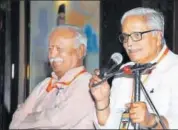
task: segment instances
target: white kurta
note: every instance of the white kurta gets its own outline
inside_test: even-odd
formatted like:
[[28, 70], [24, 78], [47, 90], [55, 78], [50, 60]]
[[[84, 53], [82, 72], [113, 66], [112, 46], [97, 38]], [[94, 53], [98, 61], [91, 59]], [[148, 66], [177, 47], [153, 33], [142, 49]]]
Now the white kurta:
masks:
[[[146, 90], [160, 115], [164, 116], [168, 121], [170, 130], [171, 129], [178, 129], [178, 56], [169, 51], [167, 55], [156, 65], [156, 67], [149, 76], [145, 83], [144, 84]], [[121, 117], [122, 113], [125, 109], [125, 104], [130, 102], [131, 100], [133, 88], [133, 78], [125, 77], [118, 77], [113, 80], [112, 84], [110, 102], [111, 102], [110, 106], [111, 112], [107, 121], [105, 125], [101, 127], [98, 123], [97, 119], [96, 118], [95, 124], [98, 129], [118, 129], [119, 127]], [[145, 97], [141, 90], [141, 101], [143, 101], [147, 103], [148, 111], [153, 112], [146, 101]], [[158, 60], [164, 52], [167, 47], [164, 44], [164, 46], [158, 57], [152, 62], [154, 62]], [[134, 127], [130, 123], [129, 127], [130, 129]], [[140, 77], [143, 81], [144, 77], [144, 76]], [[127, 64], [132, 64], [131, 62]]]

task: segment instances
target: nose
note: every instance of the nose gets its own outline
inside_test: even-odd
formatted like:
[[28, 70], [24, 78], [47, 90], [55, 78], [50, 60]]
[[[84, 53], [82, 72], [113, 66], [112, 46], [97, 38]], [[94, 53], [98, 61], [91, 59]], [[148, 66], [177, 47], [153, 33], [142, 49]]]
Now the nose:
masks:
[[49, 49], [49, 58], [53, 58], [57, 56], [57, 50], [54, 46], [54, 48]]
[[128, 48], [132, 47], [133, 45], [134, 44], [132, 39], [130, 38], [132, 37], [129, 37], [127, 43], [126, 44]]

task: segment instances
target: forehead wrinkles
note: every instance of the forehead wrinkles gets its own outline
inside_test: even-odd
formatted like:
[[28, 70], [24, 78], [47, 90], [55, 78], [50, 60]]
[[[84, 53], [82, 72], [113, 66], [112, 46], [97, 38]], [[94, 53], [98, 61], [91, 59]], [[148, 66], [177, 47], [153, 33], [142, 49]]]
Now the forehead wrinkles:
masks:
[[76, 37], [76, 32], [74, 30], [67, 28], [60, 29], [62, 28], [58, 29], [56, 29], [50, 34], [49, 38], [50, 44], [52, 41], [52, 43], [56, 41], [56, 40], [60, 38], [65, 39], [74, 39], [75, 35]]
[[130, 16], [126, 17], [126, 18], [123, 22], [122, 31], [128, 33], [143, 31], [147, 30], [148, 29], [148, 25], [146, 23], [146, 17], [141, 15], [140, 16], [136, 15], [132, 15], [134, 16]]

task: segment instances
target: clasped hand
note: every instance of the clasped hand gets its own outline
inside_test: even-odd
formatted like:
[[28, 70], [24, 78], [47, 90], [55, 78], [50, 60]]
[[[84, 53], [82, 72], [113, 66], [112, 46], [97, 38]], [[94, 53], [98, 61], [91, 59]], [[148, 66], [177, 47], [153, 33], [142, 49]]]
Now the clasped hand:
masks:
[[148, 127], [152, 125], [153, 123], [153, 115], [150, 113], [149, 112], [147, 108], [147, 106], [145, 102], [137, 102], [133, 103], [130, 103], [126, 104], [126, 106], [129, 110], [130, 120], [131, 118], [132, 123], [138, 123], [142, 126], [144, 127]]

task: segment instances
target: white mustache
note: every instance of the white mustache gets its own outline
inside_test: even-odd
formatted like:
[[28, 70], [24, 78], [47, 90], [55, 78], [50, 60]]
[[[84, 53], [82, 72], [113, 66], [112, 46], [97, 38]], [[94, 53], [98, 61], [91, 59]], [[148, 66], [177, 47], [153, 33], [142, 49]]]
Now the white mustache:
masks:
[[61, 58], [51, 58], [49, 59], [50, 63], [57, 62], [61, 62], [65, 61]]

